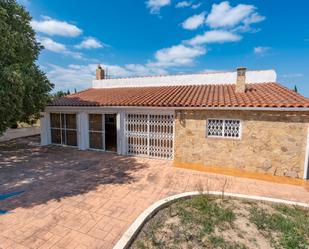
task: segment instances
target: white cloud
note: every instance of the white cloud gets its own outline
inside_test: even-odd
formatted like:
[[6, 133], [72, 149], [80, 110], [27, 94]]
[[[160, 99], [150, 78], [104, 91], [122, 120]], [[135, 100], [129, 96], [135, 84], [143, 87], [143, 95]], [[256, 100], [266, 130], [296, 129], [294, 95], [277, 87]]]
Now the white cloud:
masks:
[[192, 16], [187, 19], [182, 23], [182, 27], [185, 29], [192, 30], [196, 29], [200, 26], [205, 22], [205, 12], [203, 12], [200, 14]]
[[102, 48], [103, 46], [103, 45], [100, 41], [95, 38], [91, 37], [84, 39], [81, 43], [75, 46], [76, 48], [81, 49], [83, 48], [88, 49], [93, 49]]
[[165, 6], [167, 6], [171, 4], [171, 0], [149, 0], [147, 1], [146, 2], [146, 6], [151, 10], [149, 11], [153, 14], [157, 14], [159, 13], [161, 8]]
[[132, 75], [140, 75], [144, 76], [149, 75], [163, 75], [169, 73], [164, 69], [156, 67], [151, 67], [151, 65], [147, 65], [135, 64], [127, 64], [126, 66], [125, 64], [125, 69], [130, 71]]
[[255, 12], [256, 13], [254, 13], [250, 16], [246, 18], [245, 18], [243, 22], [245, 26], [249, 26], [251, 24], [258, 23], [266, 19], [265, 18], [265, 17]]
[[183, 8], [188, 7], [192, 5], [192, 3], [188, 1], [180, 1], [182, 2], [178, 2], [175, 6], [177, 8]]
[[44, 19], [39, 21], [37, 20], [33, 20], [31, 21], [31, 25], [35, 31], [42, 33], [44, 33], [50, 35], [56, 35], [68, 37], [74, 37], [79, 36], [82, 32], [82, 30], [76, 26], [72, 24], [70, 24], [64, 21], [60, 21], [46, 16], [42, 18]]
[[194, 4], [190, 7], [193, 9], [196, 9], [200, 7], [202, 4], [203, 3], [196, 3], [198, 4]]
[[198, 35], [191, 39], [191, 40], [185, 42], [187, 43], [194, 46], [203, 44], [216, 43], [236, 42], [241, 40], [243, 38], [242, 37], [238, 35], [228, 31], [220, 30], [214, 30], [210, 31], [206, 31], [203, 35]]
[[177, 45], [168, 48], [164, 48], [159, 50], [155, 53], [156, 62], [151, 62], [147, 65], [161, 67], [182, 66], [191, 65], [194, 63], [195, 58], [200, 56], [206, 54], [206, 49], [201, 47], [190, 47], [183, 45]]
[[75, 88], [79, 90], [91, 87], [91, 83], [94, 78], [95, 70], [97, 66], [96, 64], [82, 65], [70, 65], [63, 67], [57, 65], [49, 64], [47, 71], [47, 75], [51, 82], [55, 84], [55, 90], [65, 90], [69, 89], [72, 90]]
[[263, 55], [268, 51], [270, 50], [270, 47], [266, 47], [258, 46], [259, 47], [254, 47], [254, 53], [258, 55]]
[[76, 59], [82, 59], [82, 54], [78, 52], [70, 51], [64, 44], [56, 42], [50, 38], [46, 37], [38, 37], [37, 40], [43, 45], [45, 49], [53, 52], [62, 54], [68, 56], [70, 56]]
[[253, 5], [238, 4], [237, 6], [231, 7], [228, 1], [224, 1], [219, 4], [213, 4], [210, 14], [207, 17], [206, 22], [210, 27], [215, 28], [229, 28], [234, 27], [239, 24], [242, 24], [246, 26], [250, 25], [250, 24], [259, 22], [264, 20], [266, 18], [259, 15], [256, 11], [256, 7]]
[[45, 49], [54, 52], [59, 53], [63, 52], [67, 50], [65, 45], [61, 43], [56, 42], [50, 38], [44, 37], [40, 38], [38, 38], [38, 41], [43, 45]]
[[175, 8], [182, 8], [191, 7], [192, 9], [196, 9], [200, 7], [202, 4], [203, 3], [199, 3], [193, 4], [192, 1], [182, 1], [178, 2], [175, 6]]
[[[50, 64], [46, 67], [47, 75], [51, 82], [55, 84], [55, 90], [68, 90], [66, 89], [74, 90], [75, 87], [78, 91], [84, 89], [91, 87], [92, 80], [95, 78], [95, 71], [98, 64], [85, 64], [87, 65], [71, 64], [64, 67], [52, 64]], [[146, 65], [136, 64], [130, 64], [122, 66], [110, 64], [101, 64], [102, 67], [107, 70], [108, 77], [116, 78], [121, 77], [139, 76], [154, 75], [163, 74], [167, 74], [166, 70], [155, 67], [150, 67]]]

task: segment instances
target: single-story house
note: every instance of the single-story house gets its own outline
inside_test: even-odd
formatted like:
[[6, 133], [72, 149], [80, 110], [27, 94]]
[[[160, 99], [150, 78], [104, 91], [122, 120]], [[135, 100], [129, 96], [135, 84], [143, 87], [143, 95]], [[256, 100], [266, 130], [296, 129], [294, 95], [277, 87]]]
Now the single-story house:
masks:
[[309, 99], [277, 83], [276, 74], [274, 70], [250, 71], [240, 67], [234, 72], [203, 73], [191, 74], [120, 78], [107, 78], [103, 69], [99, 66], [96, 71], [96, 78], [92, 84], [92, 88], [57, 99], [47, 106], [41, 117], [41, 145], [55, 144], [76, 147], [81, 150], [89, 149], [115, 152], [121, 155], [131, 155], [170, 160], [174, 160], [175, 165], [187, 167], [194, 165], [205, 167], [229, 168], [239, 170], [308, 179], [309, 123]]

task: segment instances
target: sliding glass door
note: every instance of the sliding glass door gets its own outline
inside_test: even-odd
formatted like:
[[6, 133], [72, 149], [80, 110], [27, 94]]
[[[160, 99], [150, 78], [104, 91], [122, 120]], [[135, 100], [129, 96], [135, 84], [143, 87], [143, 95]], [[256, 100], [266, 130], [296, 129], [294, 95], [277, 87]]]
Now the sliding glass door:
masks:
[[117, 150], [117, 135], [116, 118], [116, 114], [89, 114], [89, 148], [94, 149], [108, 151], [112, 151], [116, 152]]
[[92, 149], [104, 150], [105, 148], [105, 141], [104, 122], [104, 115], [100, 114], [89, 114], [89, 147]]
[[76, 114], [51, 113], [50, 116], [51, 138], [51, 142], [54, 144], [58, 144], [72, 146], [77, 146], [77, 129], [76, 118]]

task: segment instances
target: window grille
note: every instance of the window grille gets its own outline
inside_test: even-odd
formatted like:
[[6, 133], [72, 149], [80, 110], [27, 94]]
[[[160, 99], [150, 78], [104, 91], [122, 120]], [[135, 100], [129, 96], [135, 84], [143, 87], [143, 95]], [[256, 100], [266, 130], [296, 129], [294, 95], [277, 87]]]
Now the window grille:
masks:
[[240, 120], [226, 119], [208, 119], [207, 124], [207, 136], [210, 137], [215, 137], [234, 138], [240, 138], [241, 134], [241, 122]]
[[172, 159], [173, 157], [173, 136], [174, 122], [173, 115], [159, 115], [137, 114], [126, 114], [125, 125], [125, 132], [127, 143], [127, 154], [132, 155], [136, 155], [145, 156], [153, 158]]

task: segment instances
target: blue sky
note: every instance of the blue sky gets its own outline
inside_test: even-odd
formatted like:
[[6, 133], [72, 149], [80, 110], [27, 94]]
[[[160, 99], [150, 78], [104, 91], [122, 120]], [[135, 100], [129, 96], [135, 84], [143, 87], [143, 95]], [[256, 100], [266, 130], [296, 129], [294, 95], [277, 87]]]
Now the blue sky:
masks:
[[278, 81], [291, 89], [296, 84], [299, 92], [309, 98], [309, 19], [308, 14], [309, 0], [286, 1], [266, 0], [217, 1], [213, 0], [130, 0], [78, 1], [68, 0], [64, 1], [56, 0], [20, 0], [33, 17], [32, 26], [37, 32], [37, 38], [46, 47], [40, 56], [38, 63], [47, 74], [49, 78], [56, 86], [56, 90], [80, 90], [90, 87], [95, 73], [95, 67], [99, 63], [108, 68], [109, 77], [116, 77], [209, 71], [230, 71], [239, 66], [245, 66], [250, 69], [276, 69], [278, 76]]

